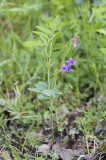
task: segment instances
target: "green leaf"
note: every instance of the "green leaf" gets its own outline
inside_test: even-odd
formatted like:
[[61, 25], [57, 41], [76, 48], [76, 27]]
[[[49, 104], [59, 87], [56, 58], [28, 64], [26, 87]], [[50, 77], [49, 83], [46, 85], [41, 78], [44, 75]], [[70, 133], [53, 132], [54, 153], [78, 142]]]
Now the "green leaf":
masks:
[[105, 45], [106, 43], [106, 39], [102, 39], [102, 41]]
[[63, 93], [61, 92], [57, 89], [48, 89], [47, 83], [43, 82], [39, 81], [41, 82], [39, 82], [36, 84], [36, 88], [29, 88], [28, 90], [39, 93], [41, 94], [37, 97], [40, 99], [49, 99], [52, 95], [52, 97], [57, 98]]
[[37, 97], [40, 99], [48, 99], [51, 98], [43, 94], [41, 94]]
[[[41, 42], [43, 41], [39, 40], [37, 41], [28, 41], [24, 42], [24, 46], [27, 47], [31, 48], [34, 47], [39, 46], [43, 46], [45, 44]], [[44, 40], [44, 37], [43, 38]], [[46, 41], [46, 40], [45, 39], [45, 41]]]
[[56, 25], [52, 22], [50, 22], [49, 25], [52, 30], [55, 30], [56, 29]]
[[104, 54], [106, 54], [106, 48], [101, 48], [100, 51]]
[[56, 69], [54, 73], [53, 72], [52, 76], [56, 76], [57, 75], [61, 72], [63, 71], [60, 69]]
[[22, 89], [23, 91], [24, 89], [27, 85], [27, 83], [22, 83], [24, 84], [21, 84], [18, 88], [21, 93]]
[[62, 33], [56, 33], [56, 34], [53, 39], [55, 41], [60, 38], [62, 37]]
[[57, 98], [63, 93], [61, 92], [56, 89], [49, 89], [51, 90], [48, 89], [43, 91], [42, 91], [38, 98], [41, 99], [50, 99], [51, 96], [55, 98]]
[[47, 43], [46, 39], [42, 36], [40, 34], [41, 40], [45, 43], [43, 44], [47, 45]]
[[94, 7], [99, 7], [103, 0], [93, 0], [95, 1], [91, 1], [93, 2], [92, 5]]
[[78, 5], [80, 5], [86, 2], [85, 0], [75, 0], [75, 4]]
[[0, 63], [0, 67], [3, 67], [1, 66], [8, 64], [6, 63], [11, 63], [13, 61], [11, 60], [5, 60]]
[[45, 55], [45, 48], [41, 46], [38, 46], [38, 47]]
[[43, 46], [44, 45], [41, 40], [38, 40], [36, 43], [37, 46]]
[[59, 132], [61, 132], [65, 129], [61, 126], [59, 126], [58, 129]]
[[53, 50], [63, 49], [61, 48], [65, 45], [61, 43], [55, 43], [54, 48], [53, 46]]
[[44, 114], [44, 118], [46, 118], [50, 117], [50, 115], [49, 111], [45, 111]]
[[37, 88], [29, 88], [27, 89], [33, 92], [40, 93], [44, 90], [47, 89], [48, 86], [47, 85], [45, 82], [40, 82], [42, 81], [38, 82], [36, 85], [35, 83], [36, 87]]
[[12, 151], [14, 154], [16, 160], [21, 160], [21, 157], [20, 159], [19, 155], [13, 146], [9, 145], [9, 147]]
[[4, 99], [0, 98], [0, 105], [3, 106], [5, 105], [6, 101]]
[[43, 28], [45, 27], [36, 26], [38, 29], [45, 33], [51, 34], [52, 33], [49, 29]]
[[51, 90], [47, 89], [49, 90], [45, 90], [41, 93], [43, 94], [50, 97], [51, 96], [53, 96], [54, 98], [55, 95], [53, 90]]
[[41, 92], [42, 91], [48, 88], [47, 83], [43, 82], [39, 81], [41, 82], [38, 82], [36, 85], [35, 83], [37, 90], [38, 88]]
[[39, 89], [33, 88], [29, 88], [27, 89], [33, 92], [40, 93], [41, 91]]
[[52, 55], [52, 58], [56, 58], [62, 54], [62, 52], [60, 51], [54, 51]]
[[[20, 12], [23, 12], [23, 13], [29, 13], [30, 14], [30, 12], [32, 12], [35, 13], [35, 11], [37, 11], [37, 10], [41, 10], [41, 5], [33, 4], [33, 5], [29, 5], [24, 7], [14, 7], [14, 8], [13, 7], [9, 9], [2, 9], [0, 8], [0, 13], [7, 12], [8, 11], [8, 12], [19, 12], [20, 13]], [[1, 6], [0, 7], [1, 7]]]
[[43, 36], [43, 37], [48, 39], [48, 36], [44, 33], [36, 31], [34, 31], [32, 32], [41, 36]]
[[106, 30], [102, 29], [98, 30], [97, 28], [96, 31], [97, 32], [101, 33], [105, 35], [106, 35]]
[[27, 47], [31, 48], [36, 46], [36, 43], [33, 41], [26, 41], [25, 43], [24, 41], [24, 46]]
[[50, 97], [50, 96], [54, 96], [52, 97], [56, 98], [63, 93], [61, 92], [56, 89], [48, 89], [43, 91], [42, 90], [42, 94], [43, 94]]

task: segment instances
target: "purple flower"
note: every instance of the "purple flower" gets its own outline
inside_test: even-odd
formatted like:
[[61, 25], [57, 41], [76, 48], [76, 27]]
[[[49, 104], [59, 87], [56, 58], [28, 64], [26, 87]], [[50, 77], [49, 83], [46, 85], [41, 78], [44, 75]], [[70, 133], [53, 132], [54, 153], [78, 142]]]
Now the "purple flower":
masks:
[[71, 66], [66, 66], [67, 68], [67, 72], [72, 72], [74, 70], [69, 67]]
[[64, 61], [70, 66], [78, 64], [77, 63], [75, 60], [74, 62], [72, 58], [70, 58], [69, 61]]
[[78, 49], [78, 46], [76, 42], [78, 40], [75, 39], [73, 40], [74, 48]]
[[77, 39], [78, 43], [80, 43], [79, 39], [80, 39], [79, 35]]
[[5, 69], [4, 73], [7, 75], [8, 73]]
[[74, 70], [70, 68], [72, 67], [70, 66], [78, 64], [77, 63], [75, 60], [74, 62], [72, 58], [70, 58], [69, 61], [65, 61], [68, 65], [67, 67], [64, 63], [62, 67], [61, 66], [62, 72], [72, 72]]
[[69, 62], [70, 67], [72, 65], [76, 65], [78, 63], [75, 61], [73, 61], [72, 57], [71, 59], [70, 57]]
[[45, 12], [45, 15], [48, 19], [50, 16], [48, 12]]
[[78, 35], [76, 39], [75, 37], [73, 41], [74, 48], [78, 49], [78, 44], [76, 42], [80, 43], [80, 37]]
[[72, 72], [73, 70], [69, 67], [71, 66], [65, 66], [65, 64], [63, 64], [62, 68], [61, 66], [62, 72]]
[[64, 63], [62, 67], [61, 66], [62, 72], [66, 72], [67, 70], [67, 65], [66, 67]]

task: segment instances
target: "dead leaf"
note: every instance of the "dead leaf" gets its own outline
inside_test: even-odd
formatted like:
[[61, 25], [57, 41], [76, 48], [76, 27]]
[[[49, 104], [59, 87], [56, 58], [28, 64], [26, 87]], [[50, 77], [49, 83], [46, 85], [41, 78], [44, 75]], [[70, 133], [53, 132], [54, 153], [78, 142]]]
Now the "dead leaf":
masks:
[[45, 129], [40, 128], [42, 129], [40, 129], [36, 132], [35, 137], [36, 139], [40, 139], [44, 137], [46, 135], [43, 134], [44, 130]]
[[57, 143], [55, 144], [54, 144], [52, 148], [62, 159], [63, 160], [72, 160], [76, 157], [74, 156], [77, 156], [83, 152], [79, 150], [77, 150], [67, 149], [63, 147], [58, 143]]
[[[72, 148], [73, 150], [78, 148], [82, 149], [85, 145], [83, 136], [81, 135], [79, 135], [76, 140], [72, 146]], [[84, 151], [83, 153], [85, 153]], [[82, 148], [82, 146], [83, 146], [83, 147]]]
[[67, 113], [69, 121], [73, 121], [77, 119], [76, 118], [81, 116], [81, 112], [75, 111], [71, 111], [73, 112], [68, 112], [68, 115]]
[[53, 146], [53, 141], [54, 140], [50, 139], [48, 145], [51, 149], [51, 146]]
[[50, 146], [46, 144], [41, 145], [38, 149], [38, 152], [43, 153], [48, 153], [48, 152], [50, 148]]

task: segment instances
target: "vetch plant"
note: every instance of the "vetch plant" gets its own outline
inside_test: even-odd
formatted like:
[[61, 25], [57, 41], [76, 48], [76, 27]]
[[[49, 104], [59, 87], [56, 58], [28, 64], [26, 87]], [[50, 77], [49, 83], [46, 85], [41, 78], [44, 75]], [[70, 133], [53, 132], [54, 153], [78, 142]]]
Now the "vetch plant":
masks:
[[[40, 35], [41, 40], [38, 46], [43, 52], [46, 64], [47, 74], [47, 82], [43, 82], [41, 81], [36, 84], [36, 88], [29, 88], [29, 90], [34, 92], [38, 93], [38, 98], [42, 100], [49, 100], [49, 104], [48, 109], [50, 110], [51, 118], [52, 137], [52, 138], [54, 142], [54, 137], [53, 122], [54, 110], [55, 112], [54, 105], [54, 100], [58, 98], [61, 94], [62, 96], [62, 92], [60, 92], [57, 86], [57, 81], [58, 75], [61, 71], [64, 72], [72, 72], [71, 66], [76, 65], [77, 62], [70, 58], [69, 61], [65, 61], [65, 62], [67, 65], [67, 67], [64, 63], [60, 70], [60, 67], [61, 66], [56, 66], [55, 58], [60, 55], [63, 48], [64, 48], [64, 43], [62, 46], [62, 43], [58, 43], [58, 39], [60, 38], [61, 40], [62, 33], [60, 32], [63, 24], [61, 22], [57, 16], [55, 19], [51, 21], [49, 18], [49, 22], [48, 27], [41, 26], [37, 26], [37, 28], [41, 31], [34, 31], [35, 34]], [[77, 37], [73, 39], [73, 43], [79, 42], [79, 36], [77, 36]], [[77, 44], [76, 43], [76, 47], [74, 43], [74, 47], [76, 48]], [[59, 69], [57, 69], [58, 67]]]
[[72, 72], [74, 70], [70, 68], [72, 67], [70, 66], [78, 64], [77, 63], [75, 60], [74, 62], [72, 58], [70, 58], [69, 61], [65, 61], [68, 65], [67, 67], [64, 63], [62, 67], [61, 66], [62, 72]]
[[77, 42], [80, 43], [79, 39], [80, 41], [80, 37], [79, 36], [76, 38], [74, 38], [73, 43], [74, 44], [74, 48], [78, 49], [78, 45]]

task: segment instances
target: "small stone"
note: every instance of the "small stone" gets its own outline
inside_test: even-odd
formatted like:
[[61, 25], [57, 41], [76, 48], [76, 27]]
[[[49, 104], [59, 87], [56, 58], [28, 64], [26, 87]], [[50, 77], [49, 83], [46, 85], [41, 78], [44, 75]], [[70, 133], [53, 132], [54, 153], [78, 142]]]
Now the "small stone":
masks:
[[38, 152], [43, 153], [48, 153], [48, 152], [50, 148], [50, 146], [46, 144], [41, 145], [38, 149]]

